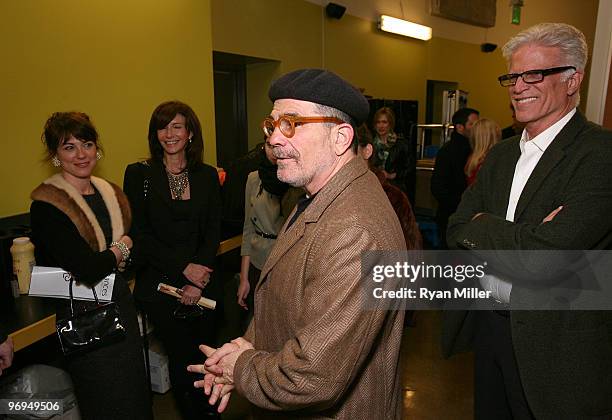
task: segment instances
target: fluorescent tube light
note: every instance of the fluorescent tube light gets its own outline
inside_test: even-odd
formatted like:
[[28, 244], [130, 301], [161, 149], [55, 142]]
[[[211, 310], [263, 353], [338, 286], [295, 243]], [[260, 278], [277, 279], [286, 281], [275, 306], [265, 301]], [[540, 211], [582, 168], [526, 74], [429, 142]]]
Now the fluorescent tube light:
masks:
[[381, 30], [397, 34], [424, 40], [429, 40], [432, 36], [432, 28], [427, 26], [422, 25], [381, 14], [378, 26]]

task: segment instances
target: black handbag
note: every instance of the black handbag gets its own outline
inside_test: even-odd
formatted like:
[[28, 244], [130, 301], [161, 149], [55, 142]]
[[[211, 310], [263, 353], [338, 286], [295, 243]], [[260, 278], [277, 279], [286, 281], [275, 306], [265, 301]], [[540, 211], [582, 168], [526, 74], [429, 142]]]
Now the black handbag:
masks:
[[124, 339], [126, 335], [124, 325], [121, 319], [118, 306], [115, 302], [111, 302], [100, 304], [94, 287], [92, 289], [96, 304], [96, 307], [75, 313], [74, 309], [73, 286], [74, 276], [70, 275], [69, 291], [70, 297], [70, 317], [56, 321], [56, 328], [64, 356], [73, 355], [92, 350]]

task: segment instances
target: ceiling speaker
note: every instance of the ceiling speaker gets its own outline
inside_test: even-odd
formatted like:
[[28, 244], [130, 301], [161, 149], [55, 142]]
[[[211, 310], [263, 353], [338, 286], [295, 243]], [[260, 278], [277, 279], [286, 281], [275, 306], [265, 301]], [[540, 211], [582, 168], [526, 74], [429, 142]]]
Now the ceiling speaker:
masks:
[[330, 18], [340, 19], [346, 11], [346, 7], [335, 3], [329, 2], [325, 9], [326, 11], [326, 15]]
[[497, 44], [489, 43], [484, 43], [480, 46], [482, 52], [487, 53], [493, 52], [497, 47]]

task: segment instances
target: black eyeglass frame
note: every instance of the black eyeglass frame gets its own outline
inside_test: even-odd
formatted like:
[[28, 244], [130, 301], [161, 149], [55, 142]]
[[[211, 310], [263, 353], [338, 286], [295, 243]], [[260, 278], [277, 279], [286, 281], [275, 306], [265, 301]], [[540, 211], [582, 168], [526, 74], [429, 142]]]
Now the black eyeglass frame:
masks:
[[[540, 69], [530, 70], [520, 73], [511, 73], [503, 75], [498, 77], [498, 81], [502, 87], [507, 87], [514, 86], [517, 82], [520, 77], [524, 82], [528, 84], [533, 84], [541, 82], [545, 76], [562, 72], [571, 69], [575, 71], [577, 70], [575, 66], [561, 66], [547, 69]], [[536, 80], [530, 80], [532, 81], [525, 80], [524, 75], [533, 76], [539, 75], [540, 77]]]
[[[289, 115], [282, 115], [275, 121], [272, 117], [266, 117], [261, 123], [261, 127], [267, 139], [273, 134], [274, 130], [278, 127], [283, 135], [288, 138], [292, 138], [295, 134], [295, 127], [301, 125], [311, 123], [329, 123], [342, 124], [346, 122], [336, 117], [320, 116], [304, 117]], [[290, 127], [290, 132], [285, 132], [281, 125], [281, 121], [289, 121]], [[272, 129], [268, 133], [268, 128]]]

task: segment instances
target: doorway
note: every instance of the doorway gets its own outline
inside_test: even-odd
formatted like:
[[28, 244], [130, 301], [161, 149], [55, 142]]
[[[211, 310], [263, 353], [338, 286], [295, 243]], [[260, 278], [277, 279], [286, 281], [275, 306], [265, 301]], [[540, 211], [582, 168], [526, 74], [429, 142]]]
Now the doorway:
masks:
[[213, 52], [213, 66], [215, 101], [215, 118], [216, 134], [217, 166], [226, 167], [230, 162], [247, 153], [248, 148], [246, 91], [246, 65], [231, 54]]
[[[458, 90], [458, 82], [431, 80], [427, 80], [426, 107], [425, 124], [443, 123], [443, 92], [446, 90]], [[440, 146], [442, 141], [442, 129], [433, 129], [425, 131], [425, 146], [433, 145]]]

